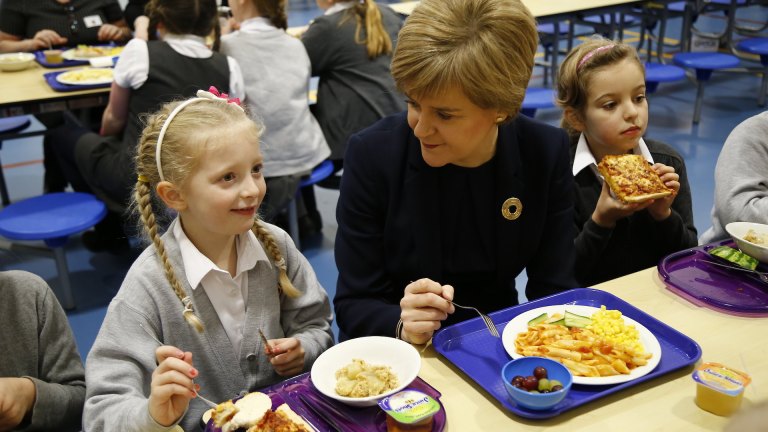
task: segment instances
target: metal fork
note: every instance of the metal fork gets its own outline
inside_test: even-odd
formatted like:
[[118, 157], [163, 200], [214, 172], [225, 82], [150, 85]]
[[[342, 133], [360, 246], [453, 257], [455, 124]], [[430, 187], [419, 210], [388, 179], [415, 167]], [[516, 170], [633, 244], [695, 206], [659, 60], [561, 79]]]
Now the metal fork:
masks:
[[482, 312], [476, 308], [467, 306], [463, 306], [458, 304], [454, 302], [450, 302], [455, 306], [463, 309], [472, 310], [476, 312], [480, 316], [490, 332], [492, 336], [496, 337], [500, 337], [498, 330], [495, 325], [492, 319], [487, 315]]
[[[195, 390], [196, 397], [211, 407], [215, 408], [219, 405], [206, 398], [201, 395]], [[156, 342], [161, 346], [166, 344], [162, 342], [156, 337], [145, 327], [139, 322], [139, 326]]]
[[768, 272], [761, 272], [756, 270], [752, 270], [745, 268], [738, 267], [720, 263], [714, 261], [702, 259], [698, 259], [698, 261], [732, 270], [742, 271], [746, 272], [751, 273], [758, 276], [760, 280], [764, 283], [768, 283]]

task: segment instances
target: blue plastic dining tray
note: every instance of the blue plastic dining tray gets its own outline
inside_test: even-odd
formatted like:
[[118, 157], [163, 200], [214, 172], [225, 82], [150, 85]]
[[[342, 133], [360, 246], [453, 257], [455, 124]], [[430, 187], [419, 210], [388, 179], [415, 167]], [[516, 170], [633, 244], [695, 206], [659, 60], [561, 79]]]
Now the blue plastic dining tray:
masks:
[[[51, 68], [55, 69], [69, 67], [88, 65], [90, 64], [90, 60], [73, 60], [63, 59], [63, 61], [59, 63], [49, 63], [46, 59], [44, 54], [44, 50], [39, 50], [34, 52], [36, 62], [40, 64], [43, 68]], [[105, 47], [114, 47], [118, 45], [111, 43], [110, 44], [96, 45], [94, 46]], [[113, 56], [113, 64], [115, 64], [119, 56]], [[62, 48], [62, 51], [66, 51], [68, 48]]]
[[72, 85], [60, 83], [56, 78], [59, 75], [69, 71], [57, 71], [53, 72], [44, 73], [45, 82], [55, 91], [60, 92], [67, 92], [87, 90], [92, 89], [107, 88], [111, 87], [111, 83], [80, 85]]
[[505, 350], [500, 339], [490, 335], [480, 318], [471, 319], [439, 330], [433, 337], [432, 343], [436, 350], [500, 402], [504, 408], [522, 417], [537, 419], [550, 418], [595, 400], [695, 363], [702, 356], [701, 348], [695, 341], [614, 295], [595, 289], [580, 288], [567, 291], [489, 314], [501, 333], [508, 322], [522, 312], [544, 306], [566, 304], [573, 304], [597, 307], [604, 305], [609, 309], [616, 309], [644, 326], [655, 335], [660, 344], [662, 353], [659, 365], [648, 374], [631, 381], [618, 384], [597, 386], [573, 384], [566, 398], [552, 409], [545, 411], [530, 410], [519, 406], [510, 398], [501, 380], [501, 367], [512, 359]]
[[43, 51], [35, 51], [34, 53], [36, 61], [42, 66], [46, 68], [61, 68], [77, 66], [86, 65], [90, 64], [88, 60], [69, 60], [65, 59], [59, 63], [49, 63], [46, 59]]

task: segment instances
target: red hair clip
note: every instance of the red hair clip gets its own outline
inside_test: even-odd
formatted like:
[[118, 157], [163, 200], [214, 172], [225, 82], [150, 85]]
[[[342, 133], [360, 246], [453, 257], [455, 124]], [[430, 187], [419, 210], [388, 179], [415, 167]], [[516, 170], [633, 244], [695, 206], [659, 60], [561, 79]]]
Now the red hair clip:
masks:
[[210, 86], [208, 90], [208, 93], [212, 94], [212, 95], [222, 99], [226, 100], [227, 103], [233, 103], [237, 105], [242, 107], [242, 104], [239, 98], [230, 98], [228, 94], [226, 93], [222, 93], [218, 91], [215, 86]]

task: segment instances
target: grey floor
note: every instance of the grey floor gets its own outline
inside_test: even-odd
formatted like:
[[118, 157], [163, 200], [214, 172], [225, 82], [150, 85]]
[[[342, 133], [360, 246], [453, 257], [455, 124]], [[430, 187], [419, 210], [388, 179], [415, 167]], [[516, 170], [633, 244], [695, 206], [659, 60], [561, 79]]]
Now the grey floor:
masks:
[[[762, 111], [756, 103], [760, 82], [760, 75], [742, 73], [720, 73], [707, 84], [701, 122], [697, 127], [691, 124], [695, 94], [694, 84], [690, 81], [662, 84], [656, 93], [649, 95], [650, 107], [650, 125], [646, 136], [672, 144], [685, 158], [693, 194], [695, 223], [700, 233], [710, 226], [709, 214], [713, 199], [713, 170], [721, 147], [729, 132], [743, 120]], [[66, 247], [77, 308], [68, 313], [81, 353], [87, 353], [97, 333], [109, 301], [117, 291], [125, 273], [138, 251], [117, 255], [107, 253], [90, 253], [82, 247], [79, 237], [74, 237]], [[0, 155], [12, 198], [17, 200], [40, 194], [42, 189], [42, 152], [40, 139], [3, 141]], [[335, 207], [338, 191], [317, 188], [318, 205], [324, 220], [322, 233], [304, 244], [304, 252], [330, 296], [334, 294], [337, 272], [333, 257], [333, 242], [337, 227], [335, 220]], [[55, 287], [58, 283], [53, 260], [27, 254], [0, 250], [0, 270], [22, 269], [37, 273]], [[320, 13], [312, 1], [294, 1], [289, 4], [289, 25], [301, 25]], [[536, 115], [536, 119], [555, 125], [559, 124], [560, 112], [556, 109], [542, 109]], [[761, 8], [739, 15], [741, 22], [758, 24], [766, 16]], [[699, 19], [714, 28], [724, 25], [724, 18], [716, 14]], [[536, 68], [531, 85], [542, 86], [542, 69]], [[637, 35], [631, 28], [625, 35], [630, 43]], [[675, 24], [679, 35], [679, 23], [673, 22], [669, 37], [675, 37]], [[753, 66], [757, 63], [744, 63]]]

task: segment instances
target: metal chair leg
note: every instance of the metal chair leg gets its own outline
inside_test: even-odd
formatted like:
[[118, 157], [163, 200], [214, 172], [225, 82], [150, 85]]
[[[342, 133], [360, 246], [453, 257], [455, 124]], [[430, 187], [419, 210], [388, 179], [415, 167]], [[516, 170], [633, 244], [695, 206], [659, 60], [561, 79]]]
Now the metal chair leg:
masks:
[[0, 197], [3, 207], [10, 205], [10, 200], [4, 175], [2, 168], [2, 164], [0, 160]]
[[694, 112], [693, 121], [694, 124], [698, 124], [700, 120], [701, 109], [703, 101], [704, 81], [699, 80], [697, 83], [697, 93]]
[[297, 191], [296, 195], [291, 201], [288, 206], [287, 213], [288, 211], [289, 234], [297, 248], [297, 249], [301, 250], [300, 243], [300, 238], [298, 224], [298, 214], [297, 209], [296, 200], [300, 191]]
[[64, 309], [71, 309], [75, 308], [75, 304], [71, 289], [68, 266], [67, 264], [66, 255], [63, 247], [56, 247], [52, 249], [55, 259], [60, 282], [59, 287], [60, 289], [58, 294], [61, 304]]

